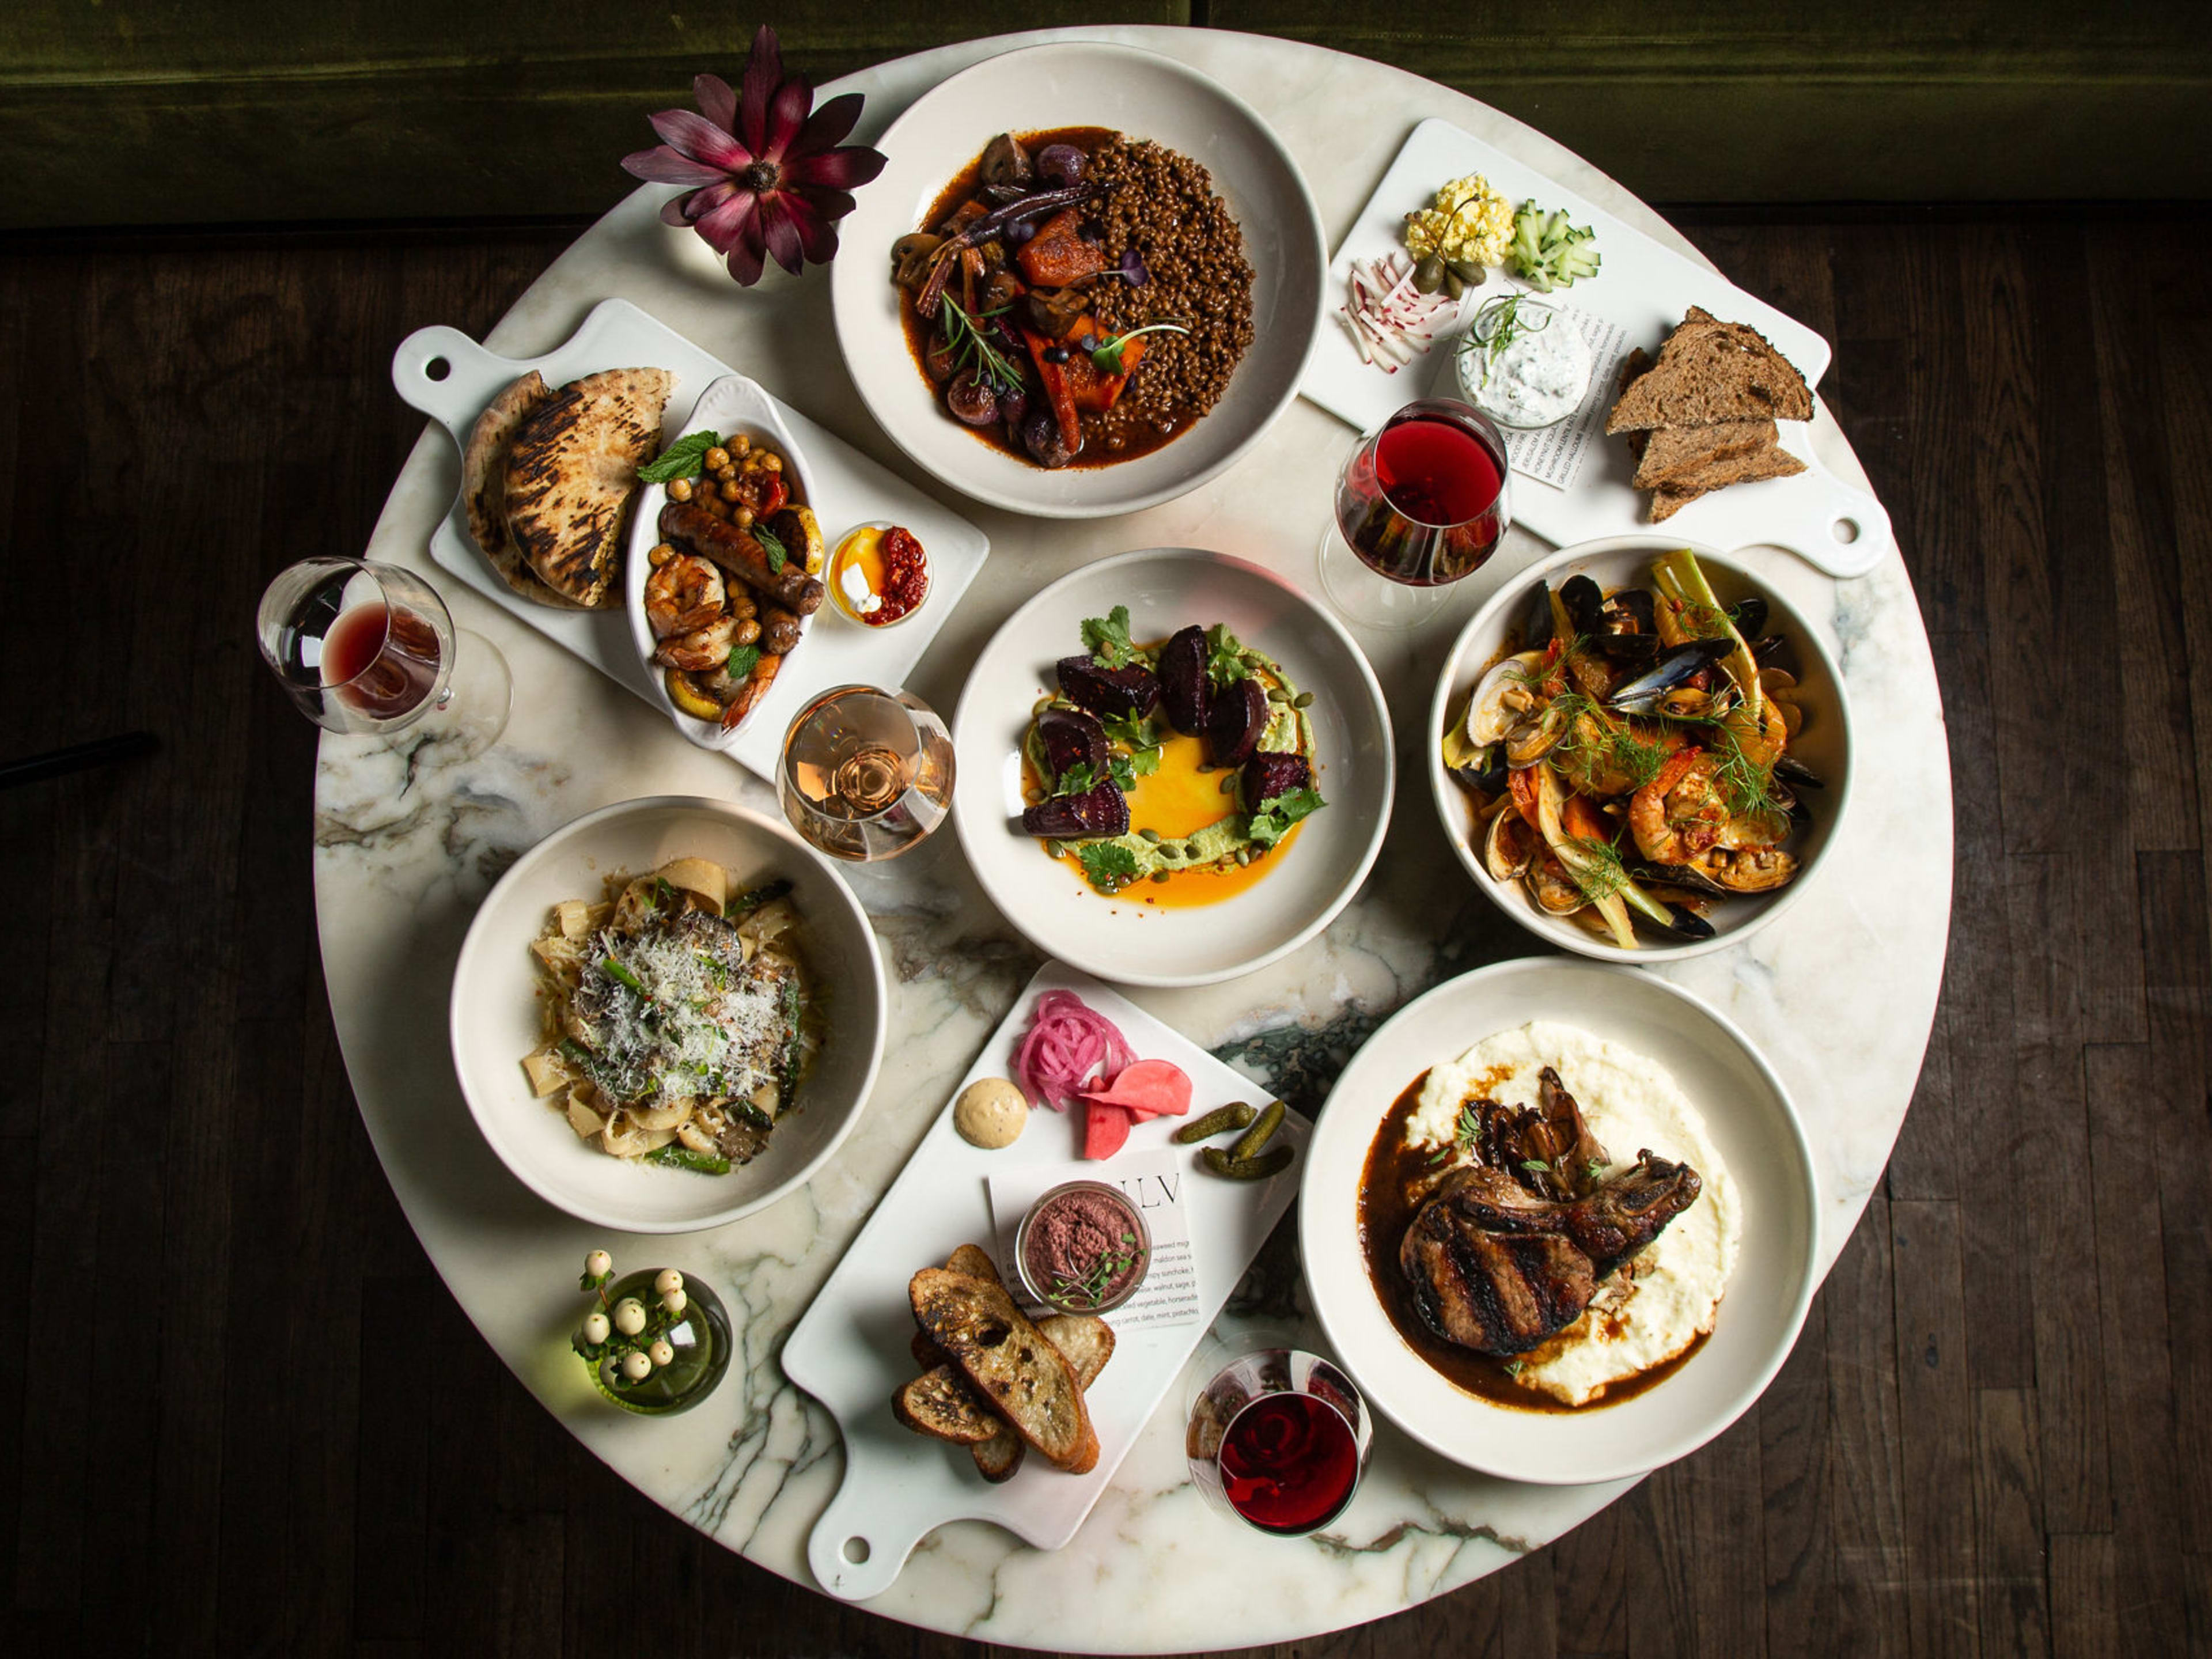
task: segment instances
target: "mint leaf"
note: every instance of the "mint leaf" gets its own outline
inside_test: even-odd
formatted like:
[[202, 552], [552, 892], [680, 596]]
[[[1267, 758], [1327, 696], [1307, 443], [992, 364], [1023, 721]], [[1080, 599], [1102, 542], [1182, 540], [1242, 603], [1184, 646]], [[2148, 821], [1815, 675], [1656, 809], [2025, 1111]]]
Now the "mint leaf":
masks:
[[1242, 659], [1243, 646], [1224, 624], [1217, 624], [1206, 630], [1206, 639], [1207, 652], [1206, 666], [1209, 678], [1216, 686], [1225, 686], [1249, 678], [1249, 671]]
[[1312, 787], [1300, 787], [1263, 800], [1247, 828], [1251, 839], [1262, 846], [1272, 847], [1297, 823], [1327, 804]]
[[1105, 619], [1093, 618], [1084, 620], [1080, 629], [1085, 644], [1098, 662], [1107, 668], [1124, 667], [1135, 659], [1136, 653], [1130, 634], [1130, 616], [1127, 605], [1116, 605]]
[[1134, 854], [1127, 848], [1115, 842], [1086, 842], [1077, 846], [1076, 854], [1091, 885], [1102, 891], [1111, 892], [1123, 882], [1135, 876], [1139, 870]]
[[725, 671], [726, 678], [736, 681], [749, 678], [760, 660], [761, 653], [757, 646], [734, 647], [728, 657]]
[[698, 477], [704, 470], [704, 456], [709, 449], [721, 447], [721, 436], [708, 429], [684, 434], [668, 447], [657, 459], [638, 470], [637, 477], [644, 483], [665, 483], [679, 477]]
[[756, 524], [750, 532], [763, 549], [771, 573], [780, 573], [787, 562], [789, 556], [780, 538], [763, 526]]

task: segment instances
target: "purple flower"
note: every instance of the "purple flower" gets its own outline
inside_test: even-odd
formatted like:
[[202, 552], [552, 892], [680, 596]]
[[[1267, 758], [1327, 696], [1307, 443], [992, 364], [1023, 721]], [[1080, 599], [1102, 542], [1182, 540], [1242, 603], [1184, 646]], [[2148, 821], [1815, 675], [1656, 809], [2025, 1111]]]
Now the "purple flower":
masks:
[[768, 255], [794, 276], [805, 262], [827, 263], [837, 252], [836, 222], [856, 206], [849, 190], [876, 178], [887, 159], [875, 149], [840, 144], [858, 120], [865, 100], [856, 93], [841, 96], [812, 111], [812, 90], [804, 76], [783, 76], [777, 35], [763, 25], [754, 40], [739, 97], [721, 78], [707, 73], [695, 77], [694, 92], [700, 112], [671, 108], [649, 118], [663, 143], [624, 157], [622, 167], [641, 179], [693, 187], [667, 202], [661, 213], [665, 223], [692, 228], [727, 259], [730, 273], [743, 286], [757, 282]]

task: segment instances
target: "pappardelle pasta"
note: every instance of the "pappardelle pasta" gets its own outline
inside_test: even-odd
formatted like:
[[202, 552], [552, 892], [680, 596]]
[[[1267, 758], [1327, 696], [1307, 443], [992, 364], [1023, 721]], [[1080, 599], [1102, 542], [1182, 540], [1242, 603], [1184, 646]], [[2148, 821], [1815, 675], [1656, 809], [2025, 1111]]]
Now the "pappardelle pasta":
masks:
[[604, 901], [566, 900], [556, 905], [532, 949], [544, 981], [545, 1041], [522, 1061], [535, 1094], [562, 1109], [577, 1134], [610, 1154], [721, 1176], [764, 1149], [775, 1122], [798, 1107], [800, 1085], [818, 1042], [817, 1012], [798, 947], [799, 918], [783, 880], [737, 893], [729, 872], [708, 860], [673, 860], [645, 877], [611, 877]]

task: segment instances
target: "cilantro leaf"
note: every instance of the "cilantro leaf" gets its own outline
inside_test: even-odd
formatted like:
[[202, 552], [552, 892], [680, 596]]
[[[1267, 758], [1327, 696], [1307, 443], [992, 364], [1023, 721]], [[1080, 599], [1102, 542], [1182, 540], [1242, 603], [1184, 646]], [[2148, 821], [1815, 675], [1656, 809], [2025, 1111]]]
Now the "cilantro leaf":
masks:
[[1209, 678], [1216, 686], [1225, 686], [1249, 678], [1249, 671], [1242, 659], [1243, 645], [1224, 624], [1216, 624], [1206, 630], [1206, 640], [1207, 650], [1206, 667]]
[[1137, 777], [1156, 774], [1160, 762], [1160, 744], [1151, 717], [1129, 715], [1107, 717], [1103, 723], [1109, 738], [1128, 746], [1129, 753], [1126, 761], [1115, 757], [1114, 769], [1116, 780], [1125, 790], [1132, 787], [1129, 781], [1122, 781], [1124, 772]]
[[679, 477], [688, 478], [698, 476], [704, 471], [704, 456], [709, 449], [721, 447], [721, 436], [709, 429], [685, 434], [669, 446], [656, 460], [639, 469], [636, 476], [643, 483], [666, 483]]
[[1262, 801], [1250, 820], [1247, 830], [1253, 842], [1271, 848], [1297, 823], [1327, 804], [1315, 789], [1309, 787], [1291, 790]]
[[1073, 764], [1056, 777], [1053, 792], [1055, 796], [1078, 795], [1087, 793], [1096, 786], [1097, 781], [1093, 767], [1088, 762], [1079, 762]]
[[1139, 872], [1135, 856], [1127, 848], [1113, 842], [1084, 842], [1076, 848], [1077, 855], [1091, 885], [1108, 893]]
[[1141, 776], [1154, 775], [1159, 768], [1162, 751], [1158, 745], [1133, 750], [1128, 758], [1129, 766], [1135, 775]]
[[1130, 618], [1127, 605], [1115, 605], [1106, 618], [1089, 618], [1081, 623], [1083, 641], [1097, 660], [1108, 669], [1126, 666], [1136, 659], [1136, 651], [1129, 632]]
[[1134, 787], [1135, 777], [1134, 767], [1132, 759], [1113, 753], [1109, 759], [1109, 773], [1111, 781], [1125, 793]]
[[729, 654], [725, 671], [726, 678], [733, 681], [750, 677], [760, 660], [761, 653], [757, 646], [735, 647]]
[[763, 550], [771, 573], [781, 573], [788, 560], [789, 556], [780, 538], [763, 526], [757, 524], [751, 528], [751, 533]]

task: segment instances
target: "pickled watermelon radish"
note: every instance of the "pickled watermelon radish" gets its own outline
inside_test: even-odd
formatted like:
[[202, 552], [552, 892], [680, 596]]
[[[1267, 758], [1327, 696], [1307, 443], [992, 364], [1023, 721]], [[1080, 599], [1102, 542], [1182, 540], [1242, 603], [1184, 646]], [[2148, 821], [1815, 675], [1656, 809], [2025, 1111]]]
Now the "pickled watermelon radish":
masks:
[[1134, 1121], [1129, 1111], [1123, 1107], [1093, 1099], [1088, 1102], [1084, 1156], [1086, 1159], [1105, 1160], [1117, 1153], [1127, 1141]]
[[1084, 1099], [1096, 1104], [1120, 1106], [1138, 1121], [1164, 1115], [1184, 1115], [1189, 1109], [1193, 1092], [1191, 1080], [1181, 1068], [1171, 1062], [1159, 1060], [1138, 1060], [1120, 1070], [1108, 1086], [1082, 1091]]

